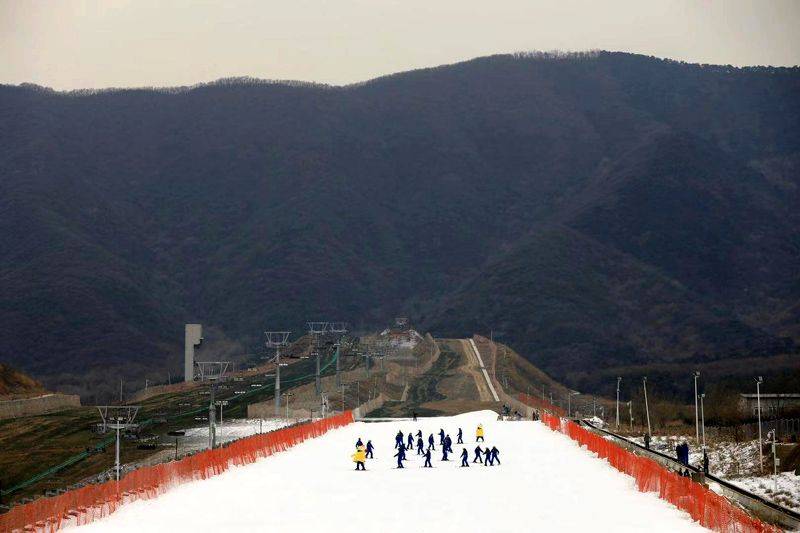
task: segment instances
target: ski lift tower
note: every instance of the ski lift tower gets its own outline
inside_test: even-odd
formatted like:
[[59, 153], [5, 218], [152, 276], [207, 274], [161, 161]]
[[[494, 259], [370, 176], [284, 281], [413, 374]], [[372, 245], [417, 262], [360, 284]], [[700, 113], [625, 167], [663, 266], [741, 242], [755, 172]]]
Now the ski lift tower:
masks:
[[320, 397], [321, 391], [320, 362], [319, 343], [319, 337], [327, 332], [329, 322], [307, 322], [308, 332], [312, 335], [312, 356], [314, 356], [316, 360], [315, 385], [316, 395]]
[[274, 400], [275, 406], [275, 416], [280, 417], [280, 398], [281, 394], [280, 373], [280, 369], [282, 365], [280, 361], [280, 348], [288, 345], [289, 331], [265, 331], [266, 348], [275, 348], [275, 363], [276, 367], [275, 374]]
[[341, 384], [340, 368], [341, 346], [341, 339], [347, 332], [347, 324], [343, 322], [331, 322], [329, 325], [329, 330], [336, 338], [334, 346], [336, 347], [336, 385], [338, 388]]
[[215, 422], [216, 409], [215, 396], [217, 386], [223, 379], [231, 362], [225, 361], [204, 361], [196, 363], [200, 371], [200, 376], [201, 380], [210, 382], [210, 396], [208, 416], [209, 428], [209, 449], [213, 449], [216, 443]]
[[133, 422], [141, 406], [126, 406], [99, 406], [97, 407], [102, 420], [103, 431], [110, 429], [116, 429], [115, 466], [115, 477], [117, 482], [119, 481], [121, 468], [120, 461], [120, 430], [133, 429], [139, 425]]

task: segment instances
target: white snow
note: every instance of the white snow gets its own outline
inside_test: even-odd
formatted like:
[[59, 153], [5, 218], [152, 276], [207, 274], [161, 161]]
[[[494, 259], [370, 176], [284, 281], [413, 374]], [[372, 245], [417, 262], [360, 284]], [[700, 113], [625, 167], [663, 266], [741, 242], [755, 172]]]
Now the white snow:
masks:
[[[147, 532], [168, 531], [293, 531], [403, 532], [433, 531], [440, 532], [555, 531], [674, 532], [703, 530], [690, 517], [651, 493], [638, 493], [631, 478], [620, 473], [560, 433], [554, 433], [537, 421], [501, 422], [491, 410], [450, 417], [352, 424], [248, 466], [235, 468], [213, 478], [176, 487], [159, 498], [128, 504], [106, 519], [83, 527], [83, 531]], [[395, 432], [422, 431], [425, 439], [442, 428], [454, 439], [454, 453], [449, 462], [442, 462], [438, 439], [432, 469], [422, 469], [423, 460], [410, 449], [405, 469], [397, 470], [393, 447]], [[481, 422], [486, 430], [486, 445], [499, 447], [502, 466], [487, 467], [471, 463], [475, 446], [475, 428]], [[367, 462], [367, 472], [356, 472], [350, 457], [357, 437], [375, 444], [375, 459]], [[471, 467], [459, 468], [462, 445], [455, 445], [457, 427], [463, 428]]]

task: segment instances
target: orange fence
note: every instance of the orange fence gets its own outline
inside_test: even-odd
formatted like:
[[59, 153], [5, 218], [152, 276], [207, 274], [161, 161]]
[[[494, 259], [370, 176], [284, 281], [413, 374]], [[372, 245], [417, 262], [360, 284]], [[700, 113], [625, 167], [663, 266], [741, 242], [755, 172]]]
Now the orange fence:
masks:
[[519, 398], [521, 402], [529, 406], [552, 413], [558, 416], [564, 416], [564, 410], [551, 404], [551, 403], [543, 399], [523, 393], [519, 393]]
[[543, 412], [541, 416], [542, 422], [553, 430], [561, 432], [607, 461], [616, 469], [634, 478], [638, 489], [642, 492], [657, 492], [659, 496], [687, 513], [703, 526], [716, 531], [741, 533], [758, 532], [781, 532], [780, 528], [766, 524], [752, 517], [723, 497], [711, 491], [701, 484], [666, 469], [650, 458], [637, 455], [598, 435], [587, 430], [568, 420], [559, 418]]
[[112, 481], [88, 486], [53, 497], [39, 499], [30, 503], [14, 507], [7, 513], [0, 515], [0, 532], [27, 531], [53, 531], [70, 524], [85, 524], [113, 513], [120, 505], [136, 500], [156, 497], [177, 484], [208, 478], [221, 473], [233, 466], [245, 465], [289, 448], [308, 439], [322, 435], [328, 431], [348, 424], [353, 421], [352, 413], [348, 411], [336, 416], [238, 440], [220, 448], [204, 451], [175, 461], [138, 469], [128, 474], [118, 482]]

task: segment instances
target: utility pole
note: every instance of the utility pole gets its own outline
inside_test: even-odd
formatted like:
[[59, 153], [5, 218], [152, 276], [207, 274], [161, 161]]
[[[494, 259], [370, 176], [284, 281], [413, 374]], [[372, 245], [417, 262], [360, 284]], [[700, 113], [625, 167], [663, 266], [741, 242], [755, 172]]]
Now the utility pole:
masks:
[[646, 388], [647, 378], [646, 375], [643, 379], [643, 384], [644, 398], [646, 410], [646, 414], [648, 435], [651, 436], [651, 429], [649, 413], [649, 408], [647, 396], [647, 390]]
[[328, 327], [328, 322], [308, 322], [307, 324], [309, 332], [312, 337], [312, 355], [314, 355], [316, 360], [315, 383], [315, 389], [317, 397], [321, 395], [320, 357], [319, 348], [319, 337], [327, 331]]
[[621, 377], [617, 377], [616, 396], [616, 426], [617, 430], [619, 427], [619, 411], [620, 391], [620, 384], [622, 379]]
[[280, 348], [288, 345], [289, 331], [265, 331], [266, 342], [265, 343], [267, 348], [275, 348], [275, 363], [274, 410], [276, 418], [280, 416], [280, 406], [281, 388], [280, 373], [282, 364], [280, 360]]
[[696, 443], [700, 441], [699, 428], [699, 424], [698, 401], [698, 379], [700, 375], [700, 371], [696, 371], [693, 373], [694, 383], [695, 407], [696, 427]]
[[347, 332], [347, 324], [343, 322], [333, 322], [329, 324], [329, 331], [336, 336], [335, 347], [336, 348], [335, 355], [336, 359], [335, 374], [336, 376], [335, 381], [336, 387], [340, 387], [341, 383], [340, 368], [341, 368], [340, 361], [341, 352], [340, 351], [342, 338]]
[[768, 440], [772, 436], [772, 443], [771, 443], [773, 459], [773, 465], [774, 473], [773, 471], [774, 481], [774, 491], [777, 492], [777, 467], [779, 463], [777, 456], [776, 438], [777, 428], [772, 430], [768, 434]]
[[344, 383], [340, 385], [341, 395], [341, 412], [345, 412], [345, 390], [350, 386]]
[[757, 402], [758, 424], [758, 430], [759, 440], [758, 447], [759, 451], [760, 469], [763, 475], [763, 453], [762, 446], [763, 448], [762, 431], [761, 417], [760, 394], [760, 386], [763, 382], [763, 377], [759, 375], [756, 380], [757, 390]]
[[700, 401], [701, 415], [701, 425], [702, 431], [701, 429], [702, 443], [702, 449], [705, 453], [706, 448], [705, 437], [704, 413], [704, 400], [705, 394], [701, 393], [699, 396]]
[[288, 421], [290, 414], [289, 401], [290, 397], [294, 394], [289, 391], [283, 394], [286, 399], [286, 406], [285, 404], [286, 410], [286, 418]]
[[215, 405], [215, 397], [216, 383], [212, 382], [211, 386], [210, 395], [209, 410], [208, 414], [209, 430], [209, 449], [214, 449], [215, 445], [215, 416], [216, 412]]

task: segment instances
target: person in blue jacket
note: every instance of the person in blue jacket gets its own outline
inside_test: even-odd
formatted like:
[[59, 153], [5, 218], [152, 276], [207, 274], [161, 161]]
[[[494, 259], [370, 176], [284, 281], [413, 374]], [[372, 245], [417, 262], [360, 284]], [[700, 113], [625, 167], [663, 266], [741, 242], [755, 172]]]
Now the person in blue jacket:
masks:
[[475, 456], [472, 462], [474, 463], [476, 462], [483, 463], [482, 456], [482, 449], [479, 444], [475, 449], [474, 452], [475, 452]]
[[404, 468], [403, 463], [404, 459], [406, 461], [405, 448], [401, 445], [394, 457], [397, 457], [397, 468], [399, 469]]
[[371, 440], [368, 440], [366, 446], [366, 458], [373, 458], [373, 452], [374, 448], [371, 442]]
[[417, 440], [417, 455], [424, 455], [424, 445], [423, 441], [421, 437], [420, 436]]
[[448, 456], [448, 449], [446, 446], [442, 448], [443, 452], [442, 461], [449, 461]]
[[430, 434], [428, 441], [429, 448], [435, 450], [434, 442], [434, 438], [433, 434]]
[[463, 444], [463, 433], [462, 428], [458, 428], [457, 439], [457, 444]]
[[360, 439], [360, 436], [357, 440], [356, 444], [356, 448], [357, 448], [364, 445], [363, 444], [361, 437]]
[[439, 437], [440, 446], [444, 444], [444, 440], [445, 434], [444, 430], [440, 428]]
[[414, 442], [413, 435], [410, 431], [407, 436], [407, 444], [406, 449], [413, 449], [414, 446]]
[[404, 447], [403, 440], [404, 442], [403, 434], [401, 430], [399, 430], [396, 436], [396, 441], [395, 448], [404, 448]]
[[499, 466], [501, 463], [499, 459], [499, 451], [497, 447], [493, 446], [491, 450], [492, 465], [493, 465], [495, 461]]
[[462, 464], [461, 462], [461, 467], [469, 467], [468, 457], [469, 455], [466, 449], [467, 448], [462, 448], [461, 458]]
[[425, 462], [423, 466], [423, 468], [432, 468], [431, 459], [431, 448], [429, 447], [426, 452], [425, 455]]
[[484, 466], [493, 466], [492, 456], [490, 448], [488, 446], [485, 448], [484, 455]]
[[452, 447], [452, 440], [450, 436], [446, 434], [444, 441], [444, 445], [448, 452], [453, 453], [454, 453]]
[[418, 438], [422, 438], [423, 435], [422, 434], [421, 430], [418, 430], [416, 434], [417, 439]]

